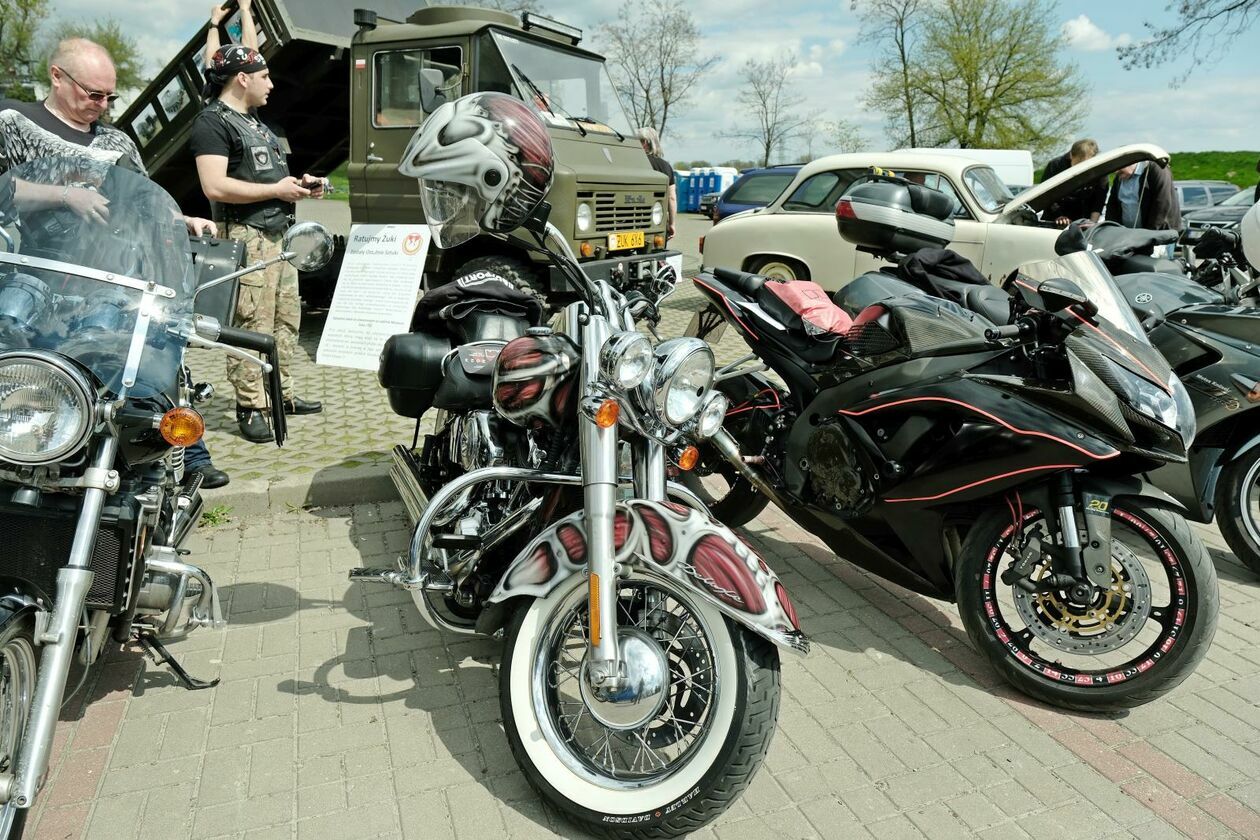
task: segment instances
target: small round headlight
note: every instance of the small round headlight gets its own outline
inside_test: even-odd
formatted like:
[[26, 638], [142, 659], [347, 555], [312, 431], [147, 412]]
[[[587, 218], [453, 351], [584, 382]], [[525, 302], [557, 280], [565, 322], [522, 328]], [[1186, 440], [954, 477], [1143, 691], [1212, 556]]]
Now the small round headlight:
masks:
[[699, 411], [713, 383], [715, 366], [712, 350], [706, 342], [697, 338], [678, 338], [664, 341], [656, 347], [657, 366], [652, 378], [652, 399], [662, 419], [670, 427], [678, 427], [695, 416]]
[[590, 205], [586, 203], [579, 203], [577, 207], [575, 218], [578, 232], [586, 232], [590, 230], [593, 220], [593, 213]]
[[651, 214], [651, 222], [653, 226], [660, 225], [664, 217], [663, 204], [659, 201], [655, 201], [652, 207]]
[[653, 359], [652, 345], [645, 335], [635, 332], [623, 332], [612, 335], [601, 348], [600, 359], [600, 368], [603, 376], [608, 383], [626, 391], [636, 388], [642, 383], [651, 370]]
[[57, 358], [34, 353], [23, 353], [0, 358], [0, 459], [19, 464], [31, 465], [51, 463], [71, 454], [83, 445], [90, 431], [92, 403], [90, 387], [81, 374]]
[[729, 399], [723, 394], [716, 390], [710, 393], [701, 410], [697, 425], [696, 433], [699, 438], [704, 439], [710, 438], [720, 430], [729, 407]]

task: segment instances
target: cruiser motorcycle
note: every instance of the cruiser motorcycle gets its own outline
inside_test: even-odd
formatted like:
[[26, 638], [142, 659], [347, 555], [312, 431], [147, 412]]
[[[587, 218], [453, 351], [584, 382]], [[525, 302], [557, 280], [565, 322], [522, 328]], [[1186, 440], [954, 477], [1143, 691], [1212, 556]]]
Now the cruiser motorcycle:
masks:
[[[864, 274], [831, 298], [815, 285], [716, 269], [694, 281], [711, 306], [692, 322], [701, 336], [717, 325], [734, 327], [753, 353], [718, 373], [719, 387], [733, 403], [722, 431], [709, 440], [694, 484], [728, 525], [746, 521], [770, 500], [844, 558], [913, 591], [956, 602], [972, 642], [1011, 684], [1042, 701], [1078, 710], [1116, 709], [1148, 702], [1186, 678], [1205, 653], [1215, 628], [1218, 609], [1215, 571], [1173, 499], [1132, 476], [1167, 461], [1183, 461], [1194, 434], [1194, 416], [1185, 389], [1151, 346], [1096, 255], [1080, 253], [1021, 267], [1015, 281], [1021, 300], [983, 282], [969, 290], [982, 299], [971, 310], [926, 293], [889, 273]], [[885, 259], [942, 245], [952, 239], [951, 201], [936, 192], [894, 177], [875, 176], [851, 187], [836, 209], [842, 235]], [[778, 380], [760, 374], [768, 365]]]
[[[457, 247], [463, 240], [442, 221], [476, 218], [475, 232], [502, 236], [513, 230], [564, 275], [573, 298], [549, 325], [541, 325], [542, 307], [503, 278], [482, 270], [425, 293], [416, 321], [421, 330], [389, 339], [378, 374], [396, 412], [415, 419], [433, 409], [436, 429], [418, 449], [398, 448], [395, 480], [417, 520], [408, 555], [397, 568], [352, 570], [351, 580], [387, 582], [410, 590], [422, 616], [442, 632], [504, 636], [499, 700], [506, 737], [524, 774], [540, 795], [580, 823], [604, 833], [643, 837], [677, 836], [694, 830], [730, 807], [760, 766], [774, 731], [779, 700], [779, 648], [799, 654], [809, 650], [786, 590], [758, 555], [667, 476], [671, 463], [685, 467], [697, 456], [693, 444], [718, 430], [728, 403], [713, 387], [713, 351], [697, 338], [652, 343], [635, 329], [636, 302], [585, 274], [541, 202], [551, 178], [551, 143], [536, 114], [521, 102], [501, 94], [477, 94], [440, 107], [418, 131], [400, 169], [420, 178], [426, 219], [439, 247]], [[486, 186], [518, 185], [533, 178], [534, 192], [467, 208]]]
[[[107, 645], [137, 640], [192, 690], [212, 686], [187, 674], [162, 643], [199, 627], [223, 626], [216, 588], [205, 571], [185, 561], [183, 544], [200, 517], [199, 476], [184, 477], [183, 449], [200, 439], [205, 425], [190, 403], [210, 390], [191, 382], [183, 360], [186, 347], [220, 348], [268, 370], [277, 444], [285, 440], [284, 420], [277, 369], [245, 350], [274, 359], [274, 338], [221, 325], [215, 319], [194, 314], [195, 276], [184, 220], [171, 197], [142, 175], [84, 158], [33, 160], [0, 176], [0, 523], [5, 549], [0, 557], [0, 779], [0, 838], [18, 838], [47, 772], [58, 714], [66, 698], [68, 673], [75, 659], [87, 670]], [[286, 256], [309, 268], [326, 259], [332, 243], [322, 228], [294, 228], [286, 245]], [[220, 278], [222, 283], [266, 263]]]

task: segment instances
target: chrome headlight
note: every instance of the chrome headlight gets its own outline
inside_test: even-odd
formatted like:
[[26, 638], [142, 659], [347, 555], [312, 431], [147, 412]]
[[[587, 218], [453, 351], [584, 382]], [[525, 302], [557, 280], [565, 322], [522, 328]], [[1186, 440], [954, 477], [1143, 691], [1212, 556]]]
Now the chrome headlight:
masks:
[[593, 220], [593, 213], [590, 205], [586, 203], [579, 203], [577, 207], [575, 218], [578, 232], [586, 232], [590, 230]]
[[56, 357], [32, 353], [22, 353], [0, 357], [0, 459], [18, 464], [33, 465], [52, 463], [78, 450], [85, 442], [90, 432], [93, 400], [91, 387], [81, 373]]
[[652, 345], [645, 335], [635, 332], [621, 332], [613, 335], [606, 340], [601, 350], [599, 359], [601, 374], [609, 384], [626, 391], [637, 388], [647, 377], [651, 370], [653, 362]]
[[710, 438], [720, 430], [729, 407], [729, 400], [724, 394], [715, 390], [710, 393], [701, 410], [697, 424], [696, 433], [699, 438], [704, 439]]
[[654, 226], [661, 224], [664, 217], [664, 212], [662, 203], [660, 201], [656, 201], [652, 206], [651, 213], [651, 224]]
[[670, 427], [680, 427], [699, 412], [714, 381], [715, 365], [712, 350], [706, 342], [697, 338], [678, 338], [664, 341], [656, 347], [657, 366], [646, 386], [650, 388], [651, 400], [660, 418]]

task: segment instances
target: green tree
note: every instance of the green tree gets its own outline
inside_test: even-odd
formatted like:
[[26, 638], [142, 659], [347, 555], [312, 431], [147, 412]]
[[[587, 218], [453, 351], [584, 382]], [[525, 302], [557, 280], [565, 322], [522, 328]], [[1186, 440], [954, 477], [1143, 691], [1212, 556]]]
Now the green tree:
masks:
[[1229, 51], [1225, 48], [1260, 19], [1260, 0], [1179, 0], [1166, 6], [1166, 11], [1175, 11], [1176, 17], [1170, 25], [1161, 27], [1145, 20], [1143, 24], [1148, 34], [1140, 41], [1116, 48], [1122, 64], [1127, 69], [1146, 69], [1188, 58], [1190, 63], [1184, 73], [1174, 79], [1174, 84], [1181, 82], [1200, 64], [1214, 64]]
[[[916, 139], [919, 145], [947, 145], [962, 148], [1024, 148], [1041, 155], [1059, 145], [1080, 124], [1087, 90], [1076, 66], [1059, 58], [1063, 43], [1055, 4], [1032, 0], [942, 0], [923, 8], [916, 40], [910, 45], [909, 84], [916, 102]], [[902, 101], [888, 101], [884, 115], [896, 118], [905, 111]], [[880, 77], [901, 72], [895, 68], [879, 73], [877, 64], [877, 89]]]
[[699, 51], [700, 32], [690, 11], [678, 0], [651, 0], [646, 5], [622, 6], [616, 21], [600, 27], [600, 36], [607, 46], [608, 64], [617, 92], [628, 107], [636, 127], [653, 126], [664, 138], [669, 118], [689, 97], [694, 87], [720, 60], [718, 55], [702, 55]]
[[35, 98], [34, 84], [40, 63], [37, 55], [36, 32], [47, 14], [48, 0], [0, 0], [0, 95], [32, 102]]
[[121, 90], [140, 90], [151, 80], [144, 72], [141, 56], [136, 40], [126, 32], [119, 22], [110, 17], [93, 21], [58, 21], [47, 38], [46, 49], [40, 63], [42, 78], [48, 78], [48, 59], [54, 47], [59, 41], [69, 38], [85, 38], [100, 44], [111, 56], [117, 72], [116, 89]]
[[917, 38], [927, 0], [851, 0], [851, 9], [861, 16], [863, 23], [861, 37], [881, 44], [875, 66], [881, 69], [866, 96], [867, 107], [885, 114], [886, 130], [897, 146], [915, 147], [930, 141], [921, 137], [921, 121], [916, 119], [924, 108], [924, 97], [912, 82], [911, 52]]

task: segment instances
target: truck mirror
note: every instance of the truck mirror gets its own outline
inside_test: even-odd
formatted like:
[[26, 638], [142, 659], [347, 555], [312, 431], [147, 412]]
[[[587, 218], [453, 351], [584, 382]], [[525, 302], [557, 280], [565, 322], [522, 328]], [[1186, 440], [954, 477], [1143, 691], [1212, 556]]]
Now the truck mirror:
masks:
[[300, 271], [305, 272], [317, 271], [329, 263], [333, 255], [334, 246], [332, 238], [324, 226], [312, 221], [305, 221], [292, 225], [285, 234], [282, 245], [285, 258]]

